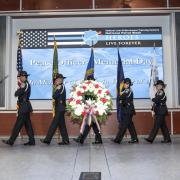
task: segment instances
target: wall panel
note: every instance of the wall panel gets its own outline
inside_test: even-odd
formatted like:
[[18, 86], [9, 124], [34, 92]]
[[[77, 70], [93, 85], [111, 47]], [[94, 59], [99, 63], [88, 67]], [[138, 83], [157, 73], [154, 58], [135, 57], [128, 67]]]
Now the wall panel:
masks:
[[[46, 135], [47, 132], [50, 124], [52, 120], [52, 114], [50, 113], [33, 113], [31, 117], [32, 123], [34, 129], [35, 135]], [[148, 135], [153, 125], [153, 120], [150, 112], [137, 112], [136, 116], [134, 116], [134, 120], [135, 126], [137, 130], [138, 135]], [[0, 136], [5, 135], [10, 135], [11, 131], [16, 119], [16, 114], [14, 113], [0, 113]], [[117, 133], [118, 129], [118, 123], [116, 119], [116, 113], [112, 113], [112, 115], [108, 117], [108, 119], [105, 124], [102, 124], [101, 127], [102, 135], [107, 137], [108, 136], [113, 136]], [[72, 136], [77, 136], [79, 133], [80, 125], [76, 124], [73, 124], [69, 116], [66, 116], [66, 123], [69, 135]], [[180, 113], [175, 113], [174, 122], [174, 131], [176, 134], [180, 134], [180, 121], [178, 120], [180, 116]], [[170, 115], [168, 115], [166, 121], [167, 119], [167, 124], [170, 131], [171, 126]], [[24, 128], [21, 133], [26, 134]], [[129, 132], [126, 133], [129, 134]]]
[[95, 1], [96, 3], [96, 8], [160, 8], [167, 7], [167, 1], [165, 0], [158, 0], [160, 1], [152, 0], [154, 1], [150, 0], [111, 0], [113, 1], [107, 0], [97, 0]]
[[173, 122], [174, 134], [180, 134], [180, 112], [173, 112]]
[[178, 86], [178, 103], [180, 106], [180, 70], [179, 72], [180, 66], [180, 13], [178, 12], [176, 13], [175, 14], [175, 20], [176, 36], [176, 44], [177, 60], [177, 70]]
[[6, 17], [0, 17], [0, 43], [1, 41], [0, 46], [0, 107], [5, 107], [5, 84], [7, 81], [8, 80], [4, 79], [5, 73], [5, 59], [6, 55], [5, 57], [6, 47]]
[[178, 0], [169, 0], [169, 6], [172, 7], [180, 7], [180, 1]]
[[0, 3], [0, 11], [7, 11], [20, 10], [20, 0], [1, 0]]
[[25, 10], [51, 10], [68, 9], [87, 9], [92, 8], [92, 1], [90, 0], [74, 0], [76, 1], [70, 0], [38, 0], [22, 0], [22, 9]]

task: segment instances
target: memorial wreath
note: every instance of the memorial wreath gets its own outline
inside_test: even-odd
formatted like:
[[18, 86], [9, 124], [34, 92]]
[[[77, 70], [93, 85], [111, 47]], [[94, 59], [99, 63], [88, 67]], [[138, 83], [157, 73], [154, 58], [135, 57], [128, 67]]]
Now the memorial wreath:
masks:
[[93, 109], [93, 112], [97, 119], [99, 123], [106, 121], [107, 117], [111, 112], [112, 108], [112, 97], [108, 89], [106, 89], [104, 85], [101, 83], [96, 81], [90, 80], [85, 80], [77, 84], [73, 85], [71, 90], [69, 99], [67, 99], [67, 111], [70, 112], [70, 115], [73, 121], [76, 122], [81, 123], [88, 112], [86, 108]]

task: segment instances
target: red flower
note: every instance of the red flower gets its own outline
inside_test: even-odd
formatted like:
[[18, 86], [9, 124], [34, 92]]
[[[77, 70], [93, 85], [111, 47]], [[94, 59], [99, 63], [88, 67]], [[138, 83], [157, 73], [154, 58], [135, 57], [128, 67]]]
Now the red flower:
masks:
[[96, 111], [96, 115], [99, 115], [99, 113], [100, 112]]
[[107, 90], [106, 93], [108, 96], [110, 94], [109, 90]]
[[78, 91], [77, 94], [77, 96], [82, 96], [82, 92], [80, 91]]
[[102, 90], [98, 90], [98, 94], [101, 94]]
[[107, 99], [105, 98], [101, 98], [101, 101], [104, 103], [108, 102], [107, 101]]
[[81, 101], [80, 100], [76, 100], [76, 104], [80, 104]]
[[96, 83], [95, 88], [99, 88], [99, 84], [97, 84]]
[[86, 114], [86, 112], [84, 110], [82, 113], [83, 118]]
[[86, 86], [82, 86], [82, 87], [85, 91], [87, 88]]
[[73, 100], [73, 98], [69, 98], [68, 101], [68, 102], [72, 102]]
[[91, 84], [91, 81], [87, 81], [86, 84]]

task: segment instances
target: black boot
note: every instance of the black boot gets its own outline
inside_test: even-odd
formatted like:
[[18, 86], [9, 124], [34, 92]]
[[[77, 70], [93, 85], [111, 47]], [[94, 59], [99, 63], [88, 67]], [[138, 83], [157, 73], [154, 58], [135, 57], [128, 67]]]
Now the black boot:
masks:
[[137, 139], [133, 139], [130, 141], [127, 142], [131, 144], [134, 143], [139, 143], [139, 140]]
[[73, 138], [74, 141], [78, 143], [83, 144], [84, 143], [83, 136], [81, 133], [77, 138]]
[[8, 140], [2, 140], [3, 143], [8, 145], [13, 146], [14, 143], [12, 143]]
[[30, 141], [26, 143], [23, 144], [26, 146], [28, 145], [31, 146], [35, 145], [35, 141], [30, 142], [32, 141]]
[[121, 142], [115, 138], [116, 139], [111, 139], [111, 141], [115, 143], [120, 144]]
[[144, 138], [147, 142], [152, 144], [153, 142], [154, 141], [148, 138]]
[[80, 134], [77, 138], [73, 138], [74, 141], [78, 143], [80, 143], [80, 140], [82, 135]]
[[160, 142], [162, 143], [171, 143], [171, 139], [167, 139], [169, 140], [164, 140]]
[[68, 141], [62, 140], [64, 141], [57, 143], [60, 145], [69, 145], [69, 141]]
[[50, 144], [50, 142], [45, 140], [46, 139], [40, 139], [40, 142], [48, 145]]
[[91, 143], [94, 144], [102, 144], [103, 142], [102, 141], [101, 134], [99, 133], [95, 135], [95, 141]]

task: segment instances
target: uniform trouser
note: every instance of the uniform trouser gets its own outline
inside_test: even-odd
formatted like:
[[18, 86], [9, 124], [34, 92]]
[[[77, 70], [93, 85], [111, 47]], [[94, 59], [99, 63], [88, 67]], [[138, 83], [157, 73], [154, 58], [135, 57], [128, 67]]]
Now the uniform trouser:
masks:
[[23, 126], [24, 124], [25, 126], [25, 128], [27, 132], [27, 134], [29, 137], [29, 141], [33, 143], [34, 142], [35, 142], [33, 129], [32, 126], [30, 118], [30, 114], [29, 112], [27, 113], [23, 113], [18, 115], [17, 119], [13, 128], [12, 133], [9, 139], [9, 142], [13, 144], [17, 137], [19, 133]]
[[169, 131], [167, 127], [165, 119], [165, 115], [155, 115], [154, 124], [153, 129], [152, 129], [148, 139], [150, 139], [152, 141], [154, 140], [158, 132], [159, 128], [161, 129], [163, 137], [164, 137], [164, 140], [168, 140], [172, 139], [170, 137]]
[[102, 140], [101, 135], [95, 122], [91, 122], [91, 126], [90, 126], [87, 124], [86, 124], [83, 132], [81, 141], [82, 141], [83, 143], [86, 138], [91, 128], [92, 127], [95, 134], [95, 141], [99, 141], [102, 142]]
[[50, 126], [47, 134], [45, 138], [45, 141], [50, 142], [51, 142], [52, 138], [54, 135], [57, 128], [59, 127], [61, 136], [62, 136], [62, 141], [69, 142], [69, 139], [66, 126], [65, 121], [64, 114], [66, 113], [63, 111], [59, 112], [56, 112], [55, 117], [54, 117], [52, 122]]
[[132, 115], [130, 114], [123, 114], [123, 116], [121, 124], [119, 128], [119, 130], [116, 136], [115, 140], [121, 142], [125, 134], [127, 129], [129, 130], [131, 137], [132, 140], [136, 140], [138, 139], [137, 136], [136, 130], [134, 124], [132, 120]]

